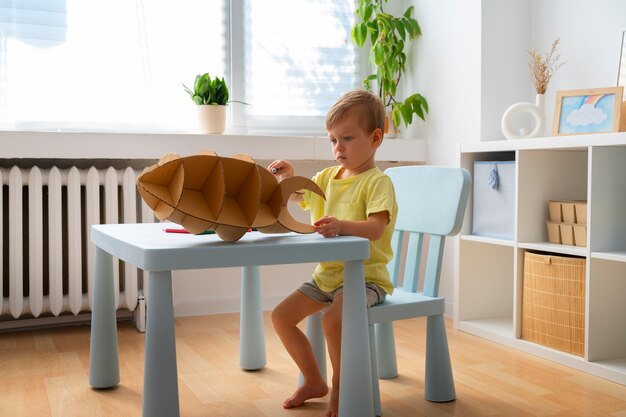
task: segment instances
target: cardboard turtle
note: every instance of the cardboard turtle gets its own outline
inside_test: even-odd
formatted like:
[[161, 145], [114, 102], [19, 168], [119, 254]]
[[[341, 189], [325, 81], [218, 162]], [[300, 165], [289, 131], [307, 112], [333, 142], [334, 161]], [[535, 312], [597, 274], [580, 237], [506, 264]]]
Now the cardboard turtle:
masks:
[[298, 222], [292, 217], [287, 208], [290, 194], [305, 189], [324, 197], [323, 191], [310, 179], [298, 176], [287, 178], [280, 182], [266, 169], [258, 164], [248, 155], [235, 155], [231, 157], [221, 157], [211, 151], [203, 151], [195, 155], [182, 157], [174, 153], [165, 154], [156, 164], [146, 168], [138, 178], [137, 183], [138, 189], [144, 201], [152, 209], [159, 220], [169, 220], [182, 226], [191, 233], [197, 234], [212, 230], [224, 241], [237, 241], [252, 227], [263, 233], [283, 233], [287, 232], [312, 233], [314, 229], [311, 225]]

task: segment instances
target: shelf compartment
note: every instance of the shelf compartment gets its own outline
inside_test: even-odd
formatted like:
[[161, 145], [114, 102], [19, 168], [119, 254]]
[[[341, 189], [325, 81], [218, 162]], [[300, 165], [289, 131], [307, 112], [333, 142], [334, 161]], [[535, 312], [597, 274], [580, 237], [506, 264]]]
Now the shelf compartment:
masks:
[[623, 297], [626, 293], [626, 263], [592, 258], [589, 264], [589, 275], [587, 296], [588, 300], [588, 337], [587, 360], [596, 362], [622, 358], [626, 358], [626, 304]]
[[590, 372], [596, 375], [619, 383], [626, 386], [626, 357], [612, 359], [600, 361], [590, 362], [591, 364], [596, 365]]
[[499, 317], [487, 319], [459, 321], [459, 330], [473, 334], [477, 336], [507, 344], [514, 340], [513, 337], [513, 319], [510, 315], [506, 317]]
[[[472, 240], [459, 240], [460, 254], [459, 260], [461, 273], [458, 291], [464, 296], [457, 299], [457, 311], [458, 321], [499, 319], [503, 317], [512, 317], [514, 309], [514, 284], [512, 278], [514, 271], [514, 248], [508, 246], [491, 244]], [[509, 338], [514, 336], [513, 327], [511, 323]]]
[[601, 252], [612, 253], [616, 251], [624, 251], [626, 247], [626, 201], [626, 162], [626, 147], [615, 146], [605, 148], [591, 147], [591, 200], [589, 218], [590, 216], [590, 238], [593, 252]]
[[[548, 200], [587, 200], [588, 168], [588, 152], [584, 150], [525, 150], [518, 153], [518, 191], [517, 222], [518, 228], [517, 240], [521, 242], [539, 243], [548, 242], [546, 222], [549, 218]], [[564, 248], [556, 253], [570, 253], [568, 248]], [[577, 251], [575, 255], [581, 255]]]
[[[497, 151], [493, 152], [463, 153], [460, 159], [460, 167], [468, 170], [470, 173], [473, 180], [475, 179], [474, 170], [474, 162], [481, 161], [515, 161], [516, 155], [515, 151]], [[461, 233], [468, 235], [472, 233], [473, 227], [472, 221], [473, 215], [473, 190], [470, 194], [467, 206]]]

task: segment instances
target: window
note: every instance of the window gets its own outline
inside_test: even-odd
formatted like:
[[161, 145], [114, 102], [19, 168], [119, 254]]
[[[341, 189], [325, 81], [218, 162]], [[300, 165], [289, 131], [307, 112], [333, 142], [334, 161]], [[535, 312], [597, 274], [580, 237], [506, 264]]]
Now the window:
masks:
[[248, 127], [252, 130], [295, 130], [317, 132], [324, 132], [324, 118], [328, 109], [342, 93], [355, 87], [358, 83], [358, 57], [349, 36], [354, 20], [354, 2], [350, 0], [285, 1], [281, 0], [246, 0], [244, 13], [245, 39], [244, 49], [246, 102], [251, 104], [246, 110]]
[[108, 0], [104, 2], [77, 0], [31, 0], [20, 2], [0, 2], [0, 130], [62, 130], [167, 132], [193, 131], [195, 124], [195, 106], [182, 88], [182, 84], [192, 87], [196, 74], [207, 72], [225, 77], [231, 89], [231, 98], [249, 103], [245, 105], [230, 104], [233, 130], [278, 131], [294, 133], [324, 133], [324, 113], [342, 92], [359, 85], [358, 58], [348, 35], [354, 19], [354, 0], [179, 0], [174, 3], [164, 0]]

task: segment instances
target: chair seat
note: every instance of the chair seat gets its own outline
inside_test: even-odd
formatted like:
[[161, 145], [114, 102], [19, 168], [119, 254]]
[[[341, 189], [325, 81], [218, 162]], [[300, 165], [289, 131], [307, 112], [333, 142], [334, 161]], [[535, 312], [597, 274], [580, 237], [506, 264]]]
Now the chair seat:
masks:
[[416, 317], [428, 316], [444, 314], [445, 310], [445, 299], [440, 297], [429, 297], [420, 292], [412, 292], [406, 291], [401, 288], [395, 288], [392, 295], [387, 295], [386, 300], [382, 303], [373, 306], [368, 309], [368, 316], [369, 324], [392, 321]]

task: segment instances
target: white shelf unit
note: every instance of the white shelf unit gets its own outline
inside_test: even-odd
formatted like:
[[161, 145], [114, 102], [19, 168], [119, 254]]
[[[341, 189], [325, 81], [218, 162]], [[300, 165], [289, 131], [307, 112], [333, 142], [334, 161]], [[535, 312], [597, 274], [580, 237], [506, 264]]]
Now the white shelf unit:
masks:
[[[501, 344], [542, 357], [621, 384], [626, 384], [626, 133], [612, 133], [503, 141], [464, 143], [459, 147], [459, 165], [473, 173], [474, 161], [492, 161], [515, 160], [516, 175], [513, 240], [506, 240], [472, 235], [472, 202], [470, 198], [461, 234], [456, 241], [455, 305], [454, 322], [456, 328]], [[528, 250], [577, 256], [586, 258], [586, 294], [585, 349], [583, 358], [521, 339], [523, 268], [524, 252]], [[548, 200], [588, 200], [587, 247], [552, 244], [547, 239]]]

